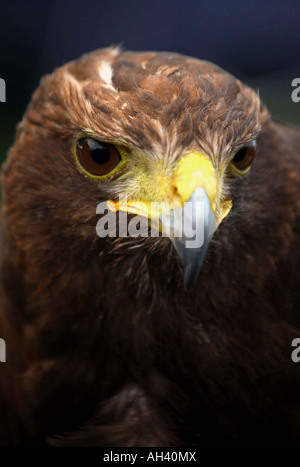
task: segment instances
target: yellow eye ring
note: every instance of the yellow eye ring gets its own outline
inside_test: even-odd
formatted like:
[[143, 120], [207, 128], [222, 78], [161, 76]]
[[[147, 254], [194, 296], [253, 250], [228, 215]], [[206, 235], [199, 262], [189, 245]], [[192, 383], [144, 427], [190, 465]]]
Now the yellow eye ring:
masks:
[[251, 169], [251, 165], [246, 169], [243, 171], [240, 170], [235, 167], [234, 164], [231, 163], [230, 165], [230, 169], [232, 173], [243, 177], [244, 176], [245, 176], [249, 173]]
[[256, 154], [256, 144], [255, 140], [239, 149], [235, 154], [232, 159], [230, 164], [230, 168], [233, 174], [236, 174], [240, 176], [244, 176], [249, 173], [254, 159]]
[[80, 134], [75, 141], [73, 150], [75, 157], [76, 163], [80, 171], [85, 175], [95, 180], [105, 180], [111, 177], [121, 170], [123, 166], [127, 163], [128, 157], [127, 150], [119, 145], [114, 145], [109, 142], [104, 142], [96, 137], [85, 134]]

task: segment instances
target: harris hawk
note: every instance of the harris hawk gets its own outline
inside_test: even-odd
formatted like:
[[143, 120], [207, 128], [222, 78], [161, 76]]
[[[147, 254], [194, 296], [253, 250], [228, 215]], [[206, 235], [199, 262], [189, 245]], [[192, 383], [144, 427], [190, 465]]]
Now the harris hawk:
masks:
[[[136, 53], [110, 48], [99, 50], [67, 64], [42, 79], [17, 130], [15, 142], [2, 169], [0, 312], [0, 337], [5, 339], [7, 351], [6, 363], [0, 363], [0, 443], [4, 446], [192, 446], [234, 447], [297, 443], [300, 438], [300, 368], [291, 359], [291, 341], [300, 335], [299, 301], [300, 219], [300, 129], [272, 120], [257, 93], [212, 63], [173, 53]], [[154, 202], [176, 202], [183, 221], [185, 203], [195, 204], [200, 198], [205, 209], [203, 245], [188, 249], [183, 237], [154, 236], [97, 236], [96, 228], [99, 217], [96, 208], [100, 202], [107, 202], [108, 211], [128, 214], [128, 221], [139, 212], [139, 202], [146, 206]], [[151, 221], [152, 213], [144, 209], [141, 217]], [[128, 200], [120, 204], [120, 196]]]

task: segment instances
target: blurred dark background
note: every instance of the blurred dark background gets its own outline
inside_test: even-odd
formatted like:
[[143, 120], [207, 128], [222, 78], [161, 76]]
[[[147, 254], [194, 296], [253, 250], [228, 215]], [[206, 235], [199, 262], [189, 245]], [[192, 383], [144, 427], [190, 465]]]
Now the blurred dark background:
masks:
[[208, 1], [196, 0], [80, 0], [30, 0], [0, 0], [0, 78], [5, 79], [7, 88], [6, 103], [0, 103], [0, 160], [4, 158], [8, 147], [12, 144], [16, 123], [20, 120], [32, 93], [37, 86], [41, 76], [66, 62], [94, 49], [120, 43], [129, 50], [165, 50], [179, 52], [215, 62], [258, 90], [274, 116], [287, 121], [300, 124], [300, 103], [293, 103], [291, 99], [291, 80], [300, 76], [300, 0], [259, 0], [229, 1], [215, 0]]

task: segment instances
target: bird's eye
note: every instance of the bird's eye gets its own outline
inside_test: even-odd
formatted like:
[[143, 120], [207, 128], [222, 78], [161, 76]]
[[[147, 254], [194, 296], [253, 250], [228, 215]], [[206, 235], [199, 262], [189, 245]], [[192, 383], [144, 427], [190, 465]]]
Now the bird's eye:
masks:
[[118, 150], [114, 145], [101, 142], [89, 137], [84, 137], [77, 140], [76, 147], [76, 151], [77, 159], [81, 167], [89, 174], [96, 177], [99, 177], [107, 175], [114, 170], [121, 160], [120, 154]]
[[240, 149], [236, 153], [231, 161], [231, 167], [235, 170], [233, 171], [239, 173], [237, 174], [245, 175], [250, 169], [252, 163], [254, 159], [256, 152], [256, 143], [257, 142], [253, 141], [252, 142], [244, 146]]

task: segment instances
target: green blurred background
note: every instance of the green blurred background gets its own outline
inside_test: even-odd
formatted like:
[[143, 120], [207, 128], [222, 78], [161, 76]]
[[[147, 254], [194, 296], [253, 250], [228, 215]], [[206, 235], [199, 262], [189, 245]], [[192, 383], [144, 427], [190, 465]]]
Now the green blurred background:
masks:
[[7, 88], [7, 103], [0, 103], [0, 161], [6, 157], [7, 150], [13, 142], [17, 122], [21, 119], [32, 93], [37, 86], [42, 75], [88, 51], [113, 44], [122, 43], [127, 50], [170, 50], [213, 61], [259, 91], [262, 98], [274, 117], [300, 125], [300, 103], [292, 102], [291, 95], [292, 91], [291, 82], [296, 77], [300, 77], [300, 2], [296, 0], [265, 0], [239, 1], [159, 0], [148, 1], [142, 0], [91, 0], [84, 5], [78, 0], [46, 0], [42, 1], [0, 0], [1, 15], [0, 24], [0, 78], [5, 79]]

